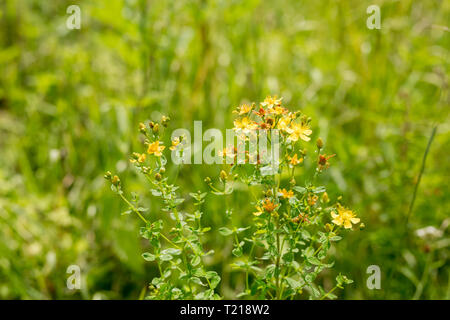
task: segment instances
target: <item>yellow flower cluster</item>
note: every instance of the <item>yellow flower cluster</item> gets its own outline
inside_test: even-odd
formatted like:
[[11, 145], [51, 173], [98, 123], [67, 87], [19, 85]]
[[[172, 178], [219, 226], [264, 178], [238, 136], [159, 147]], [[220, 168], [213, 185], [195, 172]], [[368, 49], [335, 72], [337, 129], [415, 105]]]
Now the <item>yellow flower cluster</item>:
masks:
[[289, 141], [294, 142], [298, 141], [300, 139], [304, 141], [309, 141], [312, 131], [307, 120], [302, 117], [299, 122], [295, 120], [299, 117], [299, 112], [289, 112], [289, 110], [282, 106], [282, 98], [277, 99], [277, 96], [267, 96], [264, 101], [259, 104], [259, 108], [254, 102], [252, 105], [244, 104], [232, 111], [242, 117], [235, 120], [234, 123], [234, 130], [239, 131], [239, 130], [246, 131], [260, 129], [278, 129], [282, 134], [286, 136]]

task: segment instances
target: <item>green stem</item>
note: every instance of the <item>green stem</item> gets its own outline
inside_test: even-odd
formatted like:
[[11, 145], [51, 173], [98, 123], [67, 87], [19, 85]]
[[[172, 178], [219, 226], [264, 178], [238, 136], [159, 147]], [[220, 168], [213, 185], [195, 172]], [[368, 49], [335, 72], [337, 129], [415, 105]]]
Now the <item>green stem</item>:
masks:
[[[277, 240], [276, 238], [277, 244], [277, 250], [276, 269], [276, 295], [278, 299], [279, 297], [279, 287], [280, 265], [280, 255], [281, 257], [280, 248], [280, 236], [278, 232], [277, 234]], [[278, 222], [277, 224], [277, 230], [278, 228]]]
[[[142, 221], [143, 221], [147, 224], [148, 222], [135, 207], [135, 206], [128, 201], [123, 195], [123, 194], [119, 192], [120, 197], [124, 200], [131, 209], [134, 212], [140, 217]], [[160, 233], [161, 237], [162, 237], [173, 246], [178, 249], [182, 249], [174, 243], [169, 239], [162, 233]]]
[[[249, 269], [248, 265], [247, 265], [246, 272], [246, 291], [250, 290], [249, 289]], [[250, 261], [254, 248], [255, 244], [255, 241], [253, 241], [249, 254], [247, 263]]]
[[330, 290], [330, 291], [320, 298], [320, 300], [323, 300], [337, 288], [339, 287], [337, 286], [335, 286], [335, 287]]
[[427, 146], [425, 152], [423, 156], [421, 167], [419, 174], [417, 183], [415, 185], [413, 196], [411, 200], [409, 208], [406, 219], [405, 226], [407, 226], [410, 217], [413, 210], [418, 188], [421, 181], [421, 178], [424, 171], [426, 162], [427, 156], [429, 152], [431, 144], [433, 140], [437, 130], [437, 125], [433, 127], [431, 135], [428, 141]]

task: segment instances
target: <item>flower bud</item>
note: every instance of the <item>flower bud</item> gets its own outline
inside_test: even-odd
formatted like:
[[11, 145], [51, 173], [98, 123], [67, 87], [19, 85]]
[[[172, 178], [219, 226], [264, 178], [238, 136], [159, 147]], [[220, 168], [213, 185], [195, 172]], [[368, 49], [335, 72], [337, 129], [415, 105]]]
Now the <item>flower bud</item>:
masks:
[[139, 131], [144, 134], [145, 134], [146, 130], [146, 128], [145, 124], [141, 123], [139, 123]]
[[359, 228], [360, 230], [364, 230], [365, 228], [365, 224], [364, 223], [360, 223]]
[[324, 203], [328, 203], [330, 200], [328, 195], [327, 192], [324, 192], [322, 196], [322, 202]]
[[132, 153], [132, 158], [136, 160], [139, 158], [140, 154], [139, 154], [135, 152]]
[[227, 179], [227, 174], [223, 169], [220, 173], [220, 179], [224, 181]]
[[155, 125], [156, 124], [152, 121], [148, 123], [150, 124], [149, 125], [152, 130], [153, 128]]
[[211, 182], [211, 181], [210, 177], [206, 177], [204, 180], [205, 183], [210, 184]]
[[273, 195], [273, 193], [271, 189], [270, 189], [266, 191], [265, 196], [268, 197], [272, 197]]
[[330, 232], [332, 229], [333, 228], [331, 224], [327, 223], [325, 226], [325, 230], [328, 232]]
[[159, 126], [156, 122], [156, 125], [155, 123], [152, 129], [153, 133], [158, 134], [159, 132]]
[[162, 116], [161, 122], [164, 127], [167, 127], [170, 120], [170, 118], [166, 116]]
[[118, 176], [116, 175], [112, 178], [111, 183], [115, 186], [121, 185], [120, 184], [120, 180]]
[[111, 180], [112, 174], [110, 171], [107, 171], [104, 176], [105, 179], [107, 180]]
[[164, 174], [166, 170], [165, 169], [164, 167], [161, 167], [159, 171], [161, 174]]
[[160, 173], [156, 173], [155, 176], [155, 180], [159, 181], [163, 178], [162, 177]]
[[294, 177], [290, 180], [290, 183], [292, 187], [296, 185], [296, 181]]
[[316, 142], [317, 147], [319, 150], [322, 149], [324, 144], [322, 139], [319, 137]]

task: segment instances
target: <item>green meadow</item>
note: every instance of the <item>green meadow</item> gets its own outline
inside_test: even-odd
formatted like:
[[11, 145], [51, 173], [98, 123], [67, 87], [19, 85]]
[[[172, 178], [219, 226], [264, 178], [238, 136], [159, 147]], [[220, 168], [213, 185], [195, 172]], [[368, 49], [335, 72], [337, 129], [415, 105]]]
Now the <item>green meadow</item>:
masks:
[[[329, 252], [333, 267], [322, 272], [317, 281], [326, 289], [340, 272], [355, 281], [336, 293], [338, 299], [450, 299], [450, 80], [450, 1], [403, 1], [195, 0], [120, 0], [76, 1], [0, 0], [0, 299], [140, 299], [148, 295], [148, 285], [158, 273], [158, 267], [140, 256], [151, 246], [138, 234], [142, 223], [135, 215], [121, 215], [127, 208], [103, 177], [108, 170], [120, 176], [126, 193], [138, 193], [149, 220], [171, 220], [158, 199], [153, 196], [147, 182], [128, 160], [133, 152], [144, 152], [138, 125], [169, 115], [171, 129], [185, 128], [193, 133], [194, 121], [202, 121], [203, 128], [232, 129], [235, 108], [243, 103], [263, 101], [267, 95], [278, 95], [291, 111], [299, 110], [311, 117], [311, 142], [322, 137], [326, 154], [335, 154], [328, 169], [318, 178], [317, 185], [326, 185], [330, 200], [339, 198], [356, 213], [366, 227], [347, 233]], [[235, 299], [245, 285], [245, 276], [229, 266], [237, 260], [232, 254], [233, 240], [216, 232], [231, 222], [238, 226], [252, 225], [254, 208], [245, 189], [237, 187], [232, 194], [220, 197], [208, 192], [203, 209], [203, 222], [212, 228], [205, 236], [204, 248], [216, 251], [204, 263], [222, 277], [216, 292], [226, 299]], [[222, 165], [197, 164], [178, 166], [168, 161], [166, 175], [180, 186], [178, 193], [186, 199], [181, 210], [192, 211], [193, 201], [188, 193], [209, 191], [205, 177], [218, 178]], [[67, 8], [75, 3], [81, 10], [80, 30], [67, 28]], [[80, 266], [82, 288], [73, 291], [67, 287], [69, 265]], [[367, 28], [367, 7], [374, 4], [381, 9], [380, 29]], [[380, 267], [380, 290], [367, 287], [369, 265]]]

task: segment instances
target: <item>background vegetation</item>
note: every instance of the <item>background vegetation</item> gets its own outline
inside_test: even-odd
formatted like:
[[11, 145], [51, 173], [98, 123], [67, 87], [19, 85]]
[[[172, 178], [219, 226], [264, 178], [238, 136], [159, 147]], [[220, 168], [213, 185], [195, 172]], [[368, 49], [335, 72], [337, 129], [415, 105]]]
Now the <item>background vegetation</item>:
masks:
[[[313, 118], [313, 140], [320, 136], [326, 141], [326, 152], [337, 154], [322, 181], [331, 187], [330, 198], [343, 195], [343, 203], [355, 209], [367, 227], [361, 231], [350, 233], [334, 249], [335, 269], [322, 277], [324, 286], [341, 271], [356, 281], [338, 295], [343, 299], [450, 299], [449, 177], [450, 173], [449, 92], [450, 1], [372, 1], [224, 0], [204, 1], [134, 0], [76, 1], [82, 12], [82, 30], [68, 30], [66, 8], [75, 1], [0, 0], [0, 299], [139, 298], [157, 269], [140, 257], [146, 246], [138, 234], [139, 221], [135, 217], [119, 215], [124, 206], [103, 180], [105, 170], [119, 172], [128, 192], [136, 191], [148, 202], [150, 218], [161, 217], [159, 206], [127, 160], [130, 153], [142, 149], [138, 139], [137, 124], [163, 114], [171, 116], [173, 128], [192, 128], [194, 120], [202, 120], [204, 128], [232, 128], [232, 110], [244, 101], [261, 101], [268, 94], [280, 94], [291, 110], [300, 109]], [[230, 269], [232, 243], [213, 231], [206, 246], [217, 251], [210, 263], [223, 277], [219, 292], [226, 298], [233, 298], [243, 287], [243, 277]], [[206, 189], [203, 178], [217, 175], [221, 167], [192, 165], [181, 168], [178, 178], [184, 196], [193, 191]], [[252, 209], [244, 192], [235, 192], [226, 199], [236, 225], [250, 224]], [[205, 218], [215, 231], [227, 223], [222, 199], [208, 194]], [[66, 289], [66, 269], [71, 263], [81, 266], [83, 283], [80, 292]], [[427, 143], [435, 125], [437, 131], [432, 143], [410, 218], [406, 221]], [[382, 272], [381, 290], [368, 290], [366, 268], [373, 264], [379, 265]], [[381, 30], [368, 30], [366, 9], [371, 3], [381, 6]], [[419, 237], [415, 231], [428, 226], [437, 228], [428, 237]], [[187, 211], [192, 205], [191, 198], [185, 205]]]

